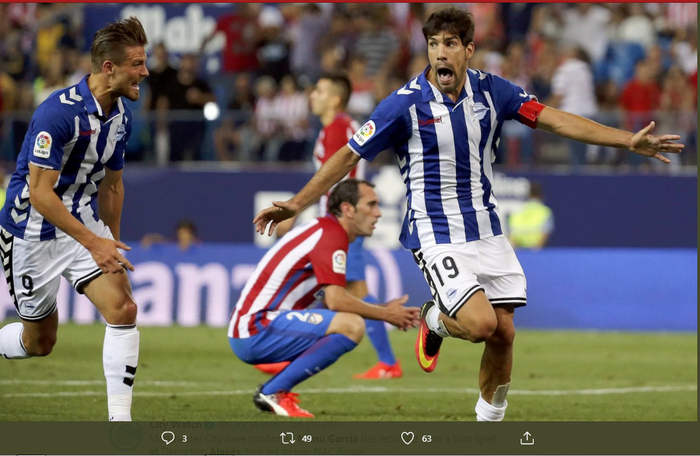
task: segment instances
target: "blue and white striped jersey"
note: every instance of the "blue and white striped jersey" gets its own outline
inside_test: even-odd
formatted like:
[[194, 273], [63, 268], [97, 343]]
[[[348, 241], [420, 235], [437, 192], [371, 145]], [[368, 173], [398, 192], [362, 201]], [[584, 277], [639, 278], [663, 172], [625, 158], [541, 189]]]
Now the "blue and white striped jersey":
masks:
[[505, 120], [519, 119], [518, 111], [523, 103], [535, 98], [521, 88], [502, 78], [475, 70], [468, 69], [464, 89], [456, 103], [443, 94], [425, 78], [425, 72], [381, 102], [369, 119], [350, 140], [348, 146], [361, 157], [370, 161], [382, 150], [393, 148], [407, 189], [407, 212], [399, 239], [405, 248], [412, 249], [438, 244], [461, 243], [503, 234], [496, 207], [497, 203], [492, 190], [493, 179], [491, 166], [498, 145], [501, 128]]
[[131, 113], [120, 98], [112, 112], [106, 115], [88, 88], [87, 75], [79, 84], [55, 92], [35, 110], [17, 160], [17, 165], [8, 187], [5, 204], [0, 213], [0, 224], [13, 235], [28, 241], [40, 241], [53, 239], [67, 235], [46, 221], [31, 205], [29, 199], [29, 163], [43, 168], [61, 171], [53, 189], [69, 212], [89, 228], [98, 226], [97, 199], [98, 186], [105, 174], [104, 167], [114, 170], [121, 170], [124, 165], [124, 153], [131, 131]]

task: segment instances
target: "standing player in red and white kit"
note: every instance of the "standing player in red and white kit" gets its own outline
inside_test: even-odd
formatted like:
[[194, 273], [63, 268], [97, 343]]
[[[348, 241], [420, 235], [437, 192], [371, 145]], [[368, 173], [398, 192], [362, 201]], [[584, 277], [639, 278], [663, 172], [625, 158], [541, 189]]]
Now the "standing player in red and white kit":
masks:
[[[350, 139], [360, 126], [345, 110], [352, 92], [352, 84], [346, 76], [329, 73], [321, 76], [309, 97], [312, 113], [320, 118], [323, 128], [319, 134], [314, 149], [313, 160], [317, 170], [337, 151], [347, 144]], [[354, 379], [387, 379], [402, 377], [402, 369], [393, 352], [383, 320], [367, 320], [366, 325], [367, 334], [377, 354], [378, 362], [366, 372], [355, 374]], [[369, 293], [365, 277], [366, 260], [364, 256], [363, 237], [359, 237], [356, 241], [350, 244], [348, 251], [347, 271], [346, 276], [348, 292], [355, 297], [369, 303], [377, 303], [377, 299]], [[365, 179], [365, 161], [361, 159], [345, 178]], [[328, 195], [323, 195], [319, 201], [319, 215], [325, 215]], [[293, 226], [293, 221], [282, 223], [277, 232], [280, 237]], [[267, 366], [270, 372], [275, 372], [275, 366]]]
[[[364, 318], [386, 321], [403, 329], [415, 326], [418, 322], [419, 308], [403, 306], [409, 297], [404, 296], [382, 305], [369, 305], [346, 292], [346, 270], [348, 245], [358, 237], [370, 236], [380, 215], [379, 201], [371, 183], [350, 179], [338, 184], [329, 197], [328, 214], [296, 228], [281, 239], [263, 258], [246, 284], [233, 312], [228, 329], [229, 340], [233, 351], [240, 359], [249, 364], [291, 362], [286, 368], [258, 388], [254, 396], [254, 403], [261, 410], [284, 416], [314, 417], [298, 406], [298, 395], [290, 391], [294, 386], [328, 367], [343, 355], [356, 347], [365, 332]], [[323, 303], [328, 309], [309, 309], [317, 301]]]

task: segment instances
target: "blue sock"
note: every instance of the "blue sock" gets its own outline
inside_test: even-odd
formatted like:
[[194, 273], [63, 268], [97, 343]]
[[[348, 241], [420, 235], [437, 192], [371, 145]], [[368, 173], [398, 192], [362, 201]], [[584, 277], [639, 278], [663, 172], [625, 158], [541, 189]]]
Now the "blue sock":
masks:
[[[396, 361], [388, 336], [384, 322], [385, 321], [377, 320], [365, 319], [366, 333], [370, 340], [378, 356], [379, 361], [383, 362], [389, 365], [394, 365]], [[378, 303], [377, 299], [370, 295], [368, 295], [362, 299], [368, 303], [374, 304]]]
[[355, 348], [357, 344], [346, 336], [341, 334], [330, 334], [320, 339], [288, 365], [284, 370], [264, 384], [262, 390], [262, 394], [273, 394], [279, 391], [291, 391], [294, 386], [307, 379], [331, 365], [343, 355]]

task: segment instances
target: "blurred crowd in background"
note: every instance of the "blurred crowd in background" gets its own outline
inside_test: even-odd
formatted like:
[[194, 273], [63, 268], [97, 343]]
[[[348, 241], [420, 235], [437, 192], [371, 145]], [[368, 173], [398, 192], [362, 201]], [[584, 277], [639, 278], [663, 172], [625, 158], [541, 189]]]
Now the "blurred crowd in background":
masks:
[[[163, 43], [150, 42], [148, 66], [151, 75], [142, 86], [142, 99], [133, 107], [136, 122], [126, 159], [159, 164], [182, 161], [309, 162], [320, 123], [309, 111], [307, 96], [319, 76], [325, 72], [345, 72], [354, 85], [347, 111], [362, 123], [382, 99], [424, 70], [428, 66], [426, 44], [420, 28], [429, 14], [445, 4], [232, 4], [217, 20], [214, 32], [203, 39], [198, 52], [175, 56]], [[563, 4], [461, 3], [476, 17], [475, 52], [469, 66], [504, 77], [535, 94], [542, 103], [634, 132], [656, 119], [656, 133], [680, 133], [688, 152], [672, 158], [673, 165], [662, 168], [671, 173], [697, 166], [697, 4]], [[75, 84], [90, 71], [90, 60], [82, 34], [84, 4], [0, 4], [0, 160], [11, 163], [16, 157], [33, 110], [55, 90]], [[599, 167], [645, 171], [658, 165], [618, 150], [574, 145], [515, 122], [505, 123], [498, 160], [507, 167]], [[214, 68], [201, 57], [216, 38], [224, 41], [219, 68]], [[381, 154], [379, 160], [392, 162], [392, 154]]]

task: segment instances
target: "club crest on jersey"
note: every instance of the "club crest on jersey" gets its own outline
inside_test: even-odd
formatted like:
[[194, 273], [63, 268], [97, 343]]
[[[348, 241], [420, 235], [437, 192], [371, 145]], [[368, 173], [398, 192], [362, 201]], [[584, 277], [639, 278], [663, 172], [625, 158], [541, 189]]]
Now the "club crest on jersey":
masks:
[[376, 131], [376, 127], [375, 123], [371, 120], [369, 120], [354, 134], [353, 139], [358, 143], [356, 144], [362, 145], [372, 137]]
[[316, 313], [310, 313], [312, 314], [308, 314], [307, 323], [313, 324], [317, 325], [323, 322], [323, 315]]
[[332, 266], [333, 272], [340, 274], [346, 274], [346, 252], [342, 250], [336, 250], [332, 255]]
[[489, 108], [485, 106], [480, 102], [479, 102], [472, 104], [472, 109], [475, 119], [479, 121], [483, 119], [486, 115], [489, 110]]
[[121, 141], [124, 137], [126, 133], [126, 129], [124, 124], [119, 124], [117, 128], [116, 135], [116, 141]]
[[37, 135], [33, 152], [35, 156], [40, 158], [45, 159], [49, 158], [52, 141], [52, 137], [48, 132], [42, 131]]

